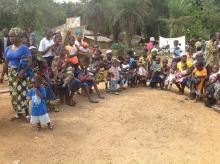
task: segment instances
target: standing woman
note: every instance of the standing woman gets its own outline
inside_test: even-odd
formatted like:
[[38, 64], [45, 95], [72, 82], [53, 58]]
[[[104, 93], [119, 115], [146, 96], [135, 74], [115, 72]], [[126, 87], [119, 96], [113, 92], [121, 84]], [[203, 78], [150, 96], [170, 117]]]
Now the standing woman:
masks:
[[22, 69], [18, 72], [18, 69], [20, 61], [23, 57], [27, 58], [28, 62], [28, 67], [27, 69], [31, 67], [32, 63], [32, 59], [31, 54], [27, 46], [23, 44], [22, 44], [21, 40], [22, 32], [20, 28], [12, 28], [9, 33], [9, 38], [12, 44], [12, 45], [6, 48], [5, 53], [5, 62], [3, 66], [3, 70], [0, 81], [3, 81], [4, 76], [7, 71], [8, 71], [9, 83], [9, 88], [11, 99], [12, 106], [15, 111], [17, 112], [15, 116], [11, 119], [13, 120], [23, 116], [23, 110], [25, 111], [25, 115], [27, 119], [29, 115], [29, 114], [26, 97], [27, 93], [27, 80], [24, 75], [26, 70]]

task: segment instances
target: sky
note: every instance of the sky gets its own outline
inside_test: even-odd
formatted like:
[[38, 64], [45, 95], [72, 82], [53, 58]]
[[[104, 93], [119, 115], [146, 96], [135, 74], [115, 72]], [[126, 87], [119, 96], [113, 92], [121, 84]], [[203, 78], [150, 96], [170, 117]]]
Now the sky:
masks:
[[56, 2], [79, 2], [79, 0], [53, 0]]

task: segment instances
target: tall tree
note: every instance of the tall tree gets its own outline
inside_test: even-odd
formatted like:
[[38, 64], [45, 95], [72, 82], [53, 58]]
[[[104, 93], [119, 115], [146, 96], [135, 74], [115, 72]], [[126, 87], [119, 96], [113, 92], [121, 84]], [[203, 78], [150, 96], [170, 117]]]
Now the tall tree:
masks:
[[145, 16], [149, 14], [151, 10], [152, 6], [152, 4], [150, 0], [141, 0], [135, 1], [137, 0], [118, 0], [116, 8], [117, 12], [115, 12], [114, 19], [113, 23], [117, 23], [119, 22], [122, 29], [126, 31], [127, 35], [127, 39], [129, 47], [131, 47], [131, 43], [132, 35], [136, 34], [138, 27], [143, 26], [145, 21]]

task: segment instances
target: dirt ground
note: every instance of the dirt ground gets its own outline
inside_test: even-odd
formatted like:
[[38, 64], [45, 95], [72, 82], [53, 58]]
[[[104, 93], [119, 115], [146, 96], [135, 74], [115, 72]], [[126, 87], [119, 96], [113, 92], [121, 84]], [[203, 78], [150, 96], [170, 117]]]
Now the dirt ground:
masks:
[[63, 106], [59, 113], [51, 113], [51, 119], [55, 128], [53, 131], [43, 130], [38, 132], [30, 125], [22, 121], [11, 122], [9, 119], [13, 113], [10, 105], [9, 94], [0, 94], [1, 105], [0, 116], [0, 163], [7, 164], [15, 163], [24, 164], [84, 164], [146, 164], [170, 164], [183, 163], [210, 164], [219, 163], [220, 159], [220, 114], [207, 108], [201, 103], [194, 103], [189, 101], [185, 101], [184, 98], [174, 93], [143, 88], [125, 90], [120, 96], [112, 95], [105, 95], [106, 99], [97, 104], [88, 103], [86, 98], [81, 96], [76, 97], [77, 103], [76, 107], [71, 107]]

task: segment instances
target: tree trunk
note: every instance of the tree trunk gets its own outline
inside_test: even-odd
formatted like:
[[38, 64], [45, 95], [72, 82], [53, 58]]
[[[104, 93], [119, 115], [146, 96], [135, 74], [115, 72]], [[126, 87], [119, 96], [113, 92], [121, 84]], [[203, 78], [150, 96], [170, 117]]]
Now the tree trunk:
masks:
[[119, 37], [120, 31], [119, 22], [118, 22], [114, 25], [113, 24], [112, 36], [113, 34], [113, 39], [116, 43], [117, 42], [119, 41]]
[[96, 30], [94, 32], [94, 44], [97, 45], [98, 43], [98, 38]]
[[131, 42], [132, 40], [132, 34], [128, 33], [127, 34], [127, 43], [129, 48], [132, 48]]

